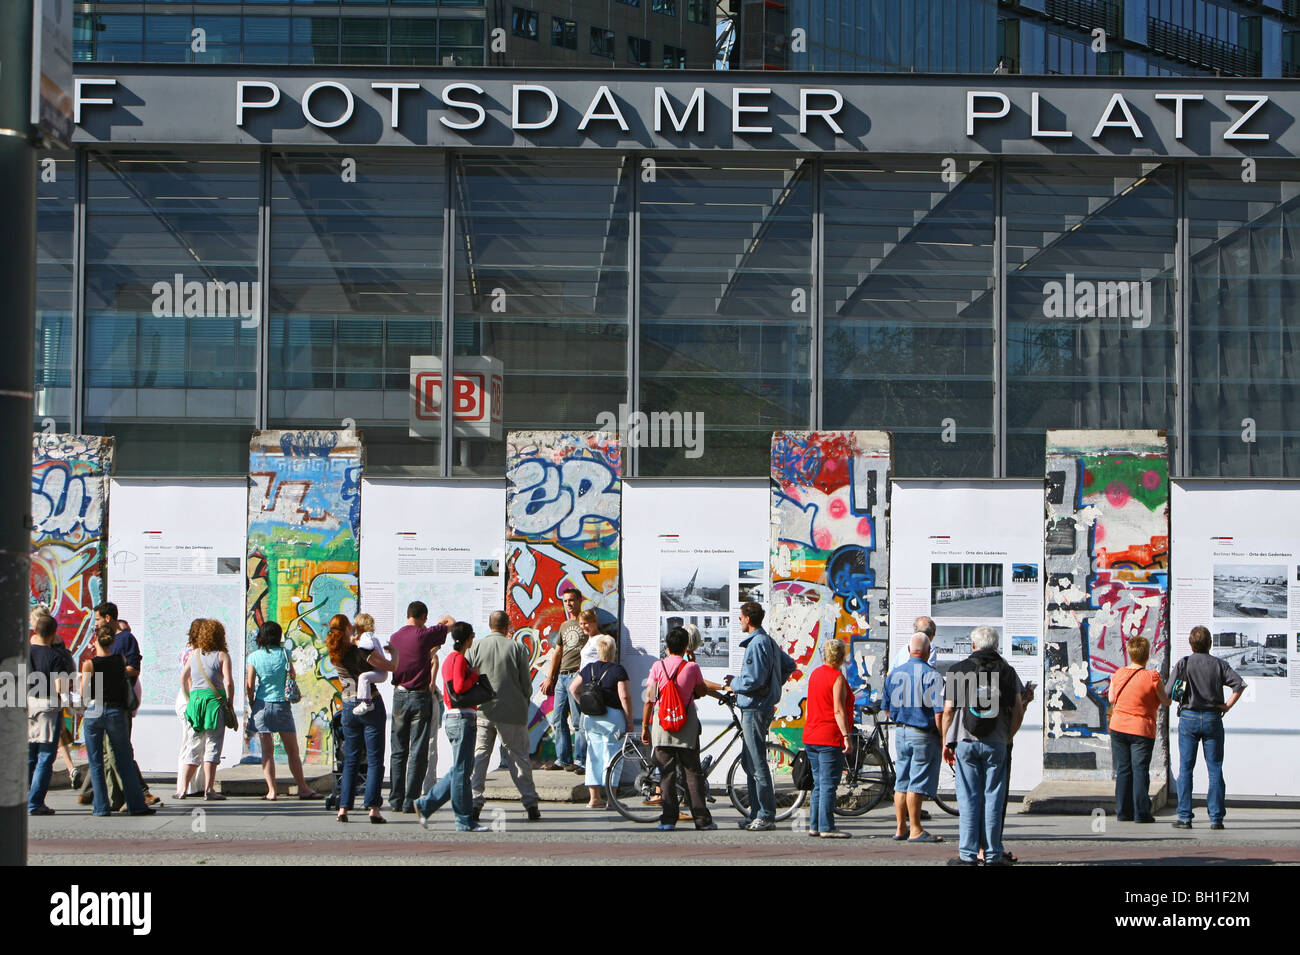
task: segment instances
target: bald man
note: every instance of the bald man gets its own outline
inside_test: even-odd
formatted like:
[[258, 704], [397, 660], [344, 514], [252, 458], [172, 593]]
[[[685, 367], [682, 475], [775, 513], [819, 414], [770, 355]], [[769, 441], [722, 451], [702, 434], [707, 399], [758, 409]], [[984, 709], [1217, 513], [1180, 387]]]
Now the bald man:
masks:
[[897, 725], [895, 737], [897, 755], [895, 793], [896, 841], [939, 842], [943, 839], [923, 830], [921, 804], [924, 798], [933, 798], [937, 789], [942, 753], [941, 723], [944, 688], [943, 678], [927, 660], [931, 653], [930, 638], [923, 632], [913, 633], [908, 645], [909, 657], [905, 663], [892, 669], [885, 681], [883, 707]]

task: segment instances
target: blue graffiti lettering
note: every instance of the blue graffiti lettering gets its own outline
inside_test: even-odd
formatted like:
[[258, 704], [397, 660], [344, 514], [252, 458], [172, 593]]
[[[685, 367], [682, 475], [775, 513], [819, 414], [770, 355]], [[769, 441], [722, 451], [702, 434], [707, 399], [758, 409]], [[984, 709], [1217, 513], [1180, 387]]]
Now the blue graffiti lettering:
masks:
[[[602, 538], [615, 536], [620, 526], [621, 496], [617, 472], [602, 461], [590, 458], [569, 458], [559, 464], [540, 458], [531, 458], [518, 463], [506, 472], [509, 481], [507, 511], [513, 534], [526, 537], [540, 537], [554, 533], [557, 540], [573, 540], [581, 537]], [[594, 522], [595, 528], [583, 528], [586, 522]]]
[[337, 445], [339, 438], [338, 433], [333, 431], [300, 431], [282, 433], [280, 440], [280, 447], [283, 454], [292, 457], [309, 457], [314, 456], [327, 457]]
[[870, 592], [874, 587], [874, 572], [869, 568], [869, 552], [861, 545], [846, 545], [837, 549], [828, 561], [826, 570], [828, 582], [835, 595], [841, 599], [844, 607], [849, 613], [868, 614]]
[[772, 469], [777, 480], [790, 484], [809, 484], [821, 470], [822, 462], [822, 450], [794, 438], [788, 433], [778, 433], [775, 437], [772, 452]]

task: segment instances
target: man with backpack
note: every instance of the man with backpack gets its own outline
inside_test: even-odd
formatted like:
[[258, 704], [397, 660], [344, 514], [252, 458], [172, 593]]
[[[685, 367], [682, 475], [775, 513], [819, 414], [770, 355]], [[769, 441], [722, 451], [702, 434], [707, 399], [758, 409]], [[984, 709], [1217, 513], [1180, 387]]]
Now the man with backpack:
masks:
[[741, 757], [750, 796], [750, 817], [737, 825], [749, 831], [767, 831], [775, 828], [775, 791], [767, 759], [766, 742], [768, 732], [783, 686], [795, 670], [795, 663], [762, 628], [765, 612], [757, 602], [749, 601], [740, 608], [741, 630], [748, 635], [739, 645], [746, 650], [741, 673], [731, 686], [737, 695], [741, 717], [743, 746]]
[[1022, 723], [1025, 710], [1025, 688], [1013, 668], [998, 654], [999, 633], [993, 627], [981, 626], [971, 632], [973, 653], [948, 671], [942, 720], [945, 761], [955, 769], [960, 818], [959, 857], [949, 860], [950, 865], [979, 866], [979, 852], [984, 850], [984, 866], [1010, 866], [1002, 845], [1003, 808], [1009, 783], [1008, 745]]
[[[1191, 830], [1193, 817], [1192, 800], [1193, 773], [1199, 749], [1203, 744], [1208, 774], [1207, 807], [1211, 830], [1224, 830], [1226, 788], [1222, 771], [1224, 746], [1223, 717], [1237, 704], [1247, 684], [1226, 661], [1211, 654], [1211, 634], [1205, 626], [1196, 626], [1190, 631], [1189, 640], [1192, 653], [1180, 659], [1171, 672], [1168, 693], [1178, 705], [1179, 773], [1177, 778], [1178, 820], [1173, 823], [1174, 828]], [[1223, 689], [1225, 685], [1233, 689], [1233, 696], [1225, 704]]]

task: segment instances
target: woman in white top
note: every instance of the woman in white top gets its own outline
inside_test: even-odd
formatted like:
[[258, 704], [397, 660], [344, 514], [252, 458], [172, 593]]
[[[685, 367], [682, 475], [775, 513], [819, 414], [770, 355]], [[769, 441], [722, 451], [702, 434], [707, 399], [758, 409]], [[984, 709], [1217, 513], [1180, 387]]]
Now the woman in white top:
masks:
[[176, 799], [184, 799], [188, 795], [200, 795], [203, 791], [201, 782], [196, 772], [190, 776], [188, 786], [183, 785], [187, 776], [186, 767], [191, 765], [197, 767], [201, 761], [203, 740], [195, 734], [186, 717], [188, 696], [183, 686], [185, 673], [189, 667], [190, 657], [194, 650], [196, 633], [202, 618], [195, 618], [189, 627], [187, 644], [180, 654], [179, 663], [179, 684], [174, 708], [181, 725], [181, 738], [178, 760], [177, 791], [173, 794]]

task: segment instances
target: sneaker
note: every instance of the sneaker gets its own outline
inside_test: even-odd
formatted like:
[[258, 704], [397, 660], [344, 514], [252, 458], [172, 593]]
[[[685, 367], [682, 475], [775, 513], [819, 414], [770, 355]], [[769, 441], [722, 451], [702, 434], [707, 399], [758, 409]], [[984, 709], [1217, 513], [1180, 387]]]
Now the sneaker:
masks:
[[368, 701], [361, 701], [354, 705], [354, 715], [361, 716], [369, 712], [374, 708], [372, 703]]
[[538, 806], [527, 807], [527, 820], [530, 822], [536, 822], [541, 820], [541, 814]]
[[851, 833], [844, 830], [836, 829], [820, 832], [820, 837], [824, 839], [846, 839], [851, 838]]
[[755, 821], [747, 818], [740, 820], [737, 824], [737, 828], [743, 830], [747, 830], [753, 823]]
[[47, 816], [55, 814], [55, 810], [45, 805], [41, 805], [28, 811], [29, 816]]
[[711, 822], [707, 825], [701, 826], [696, 826], [696, 831], [716, 831], [718, 828], [717, 824]]
[[675, 831], [676, 825], [672, 823], [666, 823], [661, 822], [657, 826], [658, 831]]
[[471, 832], [476, 833], [489, 832], [492, 830], [488, 827], [479, 825], [474, 825], [474, 826], [463, 828], [458, 827], [458, 831], [465, 832]]
[[984, 862], [985, 866], [996, 867], [1007, 867], [1015, 865], [1012, 861], [1004, 856], [1001, 856], [995, 860]]
[[1223, 830], [1226, 828], [1222, 822], [1212, 822], [1210, 826], [1210, 830]]
[[776, 828], [775, 822], [771, 820], [757, 819], [744, 828], [748, 831], [756, 832], [759, 831], [770, 831]]
[[956, 866], [975, 867], [981, 864], [978, 860], [972, 859], [965, 859], [958, 857], [948, 859], [947, 864], [949, 866]]
[[1180, 820], [1175, 822], [1171, 825], [1176, 829], [1187, 829], [1189, 830], [1193, 828], [1191, 821], [1186, 821]]
[[431, 812], [426, 814], [420, 802], [416, 802], [415, 807], [419, 825], [423, 829], [427, 829], [432, 816]]

